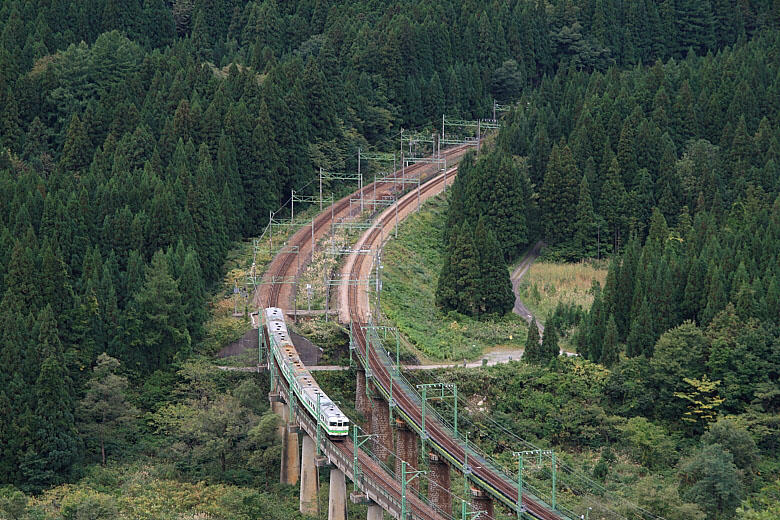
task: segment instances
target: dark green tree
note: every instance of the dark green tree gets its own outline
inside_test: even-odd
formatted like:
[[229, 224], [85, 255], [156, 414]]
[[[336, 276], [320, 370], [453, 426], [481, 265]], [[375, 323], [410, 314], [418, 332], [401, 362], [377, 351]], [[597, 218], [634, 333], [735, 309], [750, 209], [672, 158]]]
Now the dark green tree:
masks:
[[527, 339], [522, 359], [527, 362], [533, 364], [539, 364], [543, 358], [539, 331], [536, 320], [533, 316], [529, 326]]
[[555, 320], [549, 320], [544, 329], [542, 337], [541, 354], [542, 357], [541, 362], [546, 365], [549, 361], [558, 357], [560, 353], [559, 338], [559, 334]]
[[625, 223], [625, 214], [624, 209], [627, 195], [623, 184], [621, 180], [617, 159], [613, 158], [608, 170], [606, 180], [602, 189], [602, 193], [599, 208], [601, 214], [605, 220], [608, 228], [608, 232], [611, 237], [612, 247], [613, 251], [619, 251], [621, 240], [624, 235]]
[[596, 215], [593, 206], [587, 177], [583, 176], [580, 185], [579, 197], [576, 210], [575, 235], [575, 246], [583, 257], [593, 257], [597, 252], [597, 228], [598, 224]]
[[572, 239], [576, 218], [576, 208], [578, 196], [578, 186], [581, 176], [573, 159], [571, 151], [567, 145], [555, 145], [551, 153], [540, 194], [540, 205], [543, 213], [545, 236], [554, 243]]
[[466, 221], [459, 230], [451, 235], [450, 242], [439, 279], [436, 296], [437, 304], [444, 310], [454, 310], [460, 313], [473, 316], [477, 313], [480, 290], [478, 285], [480, 269], [479, 261], [480, 257], [474, 242], [472, 229]]
[[603, 341], [603, 345], [601, 355], [599, 362], [608, 368], [612, 368], [617, 363], [619, 355], [618, 332], [616, 323], [613, 315], [610, 315], [607, 325], [605, 335]]
[[628, 357], [636, 357], [644, 354], [648, 358], [652, 357], [654, 345], [656, 341], [656, 336], [653, 330], [653, 325], [651, 312], [646, 298], [643, 297], [638, 313], [632, 321], [626, 344], [626, 353]]
[[524, 72], [515, 60], [511, 59], [503, 62], [503, 64], [492, 73], [491, 84], [491, 92], [495, 99], [500, 102], [505, 103], [518, 99], [525, 83]]
[[129, 365], [143, 373], [149, 373], [166, 366], [177, 357], [187, 356], [190, 352], [191, 340], [186, 324], [186, 311], [177, 282], [170, 274], [168, 261], [162, 251], [158, 251], [154, 256], [145, 276], [144, 286], [134, 295], [127, 314], [126, 333], [129, 350], [124, 355]]
[[57, 324], [51, 306], [47, 305], [41, 313], [37, 322], [39, 349], [43, 360], [34, 388], [35, 406], [31, 422], [30, 443], [21, 462], [21, 468], [28, 485], [35, 489], [65, 481], [78, 454], [77, 439], [74, 416], [74, 391], [65, 364], [65, 359], [58, 335]]
[[480, 270], [476, 285], [478, 293], [477, 306], [480, 314], [492, 314], [503, 315], [512, 310], [515, 300], [508, 268], [504, 260], [504, 256], [501, 246], [492, 230], [488, 230], [483, 217], [478, 222], [474, 232], [475, 236], [474, 243], [479, 254]]
[[703, 446], [702, 450], [691, 459], [682, 463], [680, 469], [680, 476], [682, 483], [682, 495], [684, 499], [698, 504], [714, 518], [729, 518], [733, 515], [743, 496], [743, 490], [739, 480], [738, 472], [733, 460], [733, 456], [721, 445], [716, 443]]
[[92, 144], [82, 123], [78, 116], [74, 114], [70, 121], [65, 137], [62, 154], [59, 164], [61, 169], [65, 172], [72, 174], [81, 174], [89, 165], [92, 159]]

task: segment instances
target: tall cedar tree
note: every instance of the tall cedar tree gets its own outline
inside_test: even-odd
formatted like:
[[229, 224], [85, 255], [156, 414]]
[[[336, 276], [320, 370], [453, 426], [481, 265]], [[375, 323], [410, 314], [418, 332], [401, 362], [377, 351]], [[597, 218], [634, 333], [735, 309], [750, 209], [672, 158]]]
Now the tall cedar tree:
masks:
[[454, 310], [462, 314], [473, 316], [477, 314], [478, 299], [480, 294], [479, 282], [480, 278], [480, 255], [474, 243], [472, 228], [466, 221], [458, 230], [451, 235], [450, 242], [439, 279], [437, 290], [437, 304], [444, 310]]
[[39, 348], [43, 360], [34, 390], [35, 407], [30, 433], [30, 441], [21, 463], [21, 469], [29, 486], [39, 489], [44, 486], [62, 482], [76, 459], [78, 450], [74, 416], [74, 390], [65, 365], [65, 358], [58, 335], [57, 324], [51, 306], [47, 305], [41, 313], [37, 324]]
[[571, 238], [575, 224], [579, 182], [581, 176], [573, 159], [571, 151], [565, 143], [561, 143], [554, 146], [548, 163], [540, 195], [540, 203], [543, 215], [545, 237], [552, 243], [559, 243]]
[[479, 293], [478, 304], [478, 313], [483, 314], [495, 314], [502, 315], [512, 310], [515, 300], [508, 268], [504, 260], [503, 252], [494, 232], [486, 227], [484, 218], [480, 218], [475, 231], [475, 245], [480, 255], [480, 270], [477, 285]]
[[146, 274], [144, 284], [136, 294], [129, 307], [127, 330], [130, 337], [129, 350], [123, 353], [129, 365], [143, 373], [150, 373], [169, 364], [178, 355], [186, 356], [190, 352], [191, 340], [186, 324], [186, 312], [177, 281], [171, 276], [167, 259], [162, 251], [158, 251], [154, 256]]
[[593, 257], [598, 253], [596, 241], [598, 237], [597, 229], [598, 223], [594, 210], [587, 176], [583, 176], [580, 184], [580, 188], [576, 211], [576, 218], [574, 230], [575, 246], [582, 256], [589, 257]]
[[536, 320], [532, 317], [529, 327], [527, 339], [522, 358], [525, 361], [532, 364], [538, 364], [543, 359], [540, 335]]
[[549, 320], [545, 327], [542, 338], [541, 353], [542, 358], [541, 362], [546, 365], [549, 361], [558, 357], [560, 353], [558, 333], [557, 326], [554, 320]]
[[618, 339], [618, 331], [614, 316], [610, 315], [607, 325], [605, 335], [603, 339], [603, 344], [600, 362], [602, 364], [608, 368], [612, 368], [617, 363], [619, 350]]

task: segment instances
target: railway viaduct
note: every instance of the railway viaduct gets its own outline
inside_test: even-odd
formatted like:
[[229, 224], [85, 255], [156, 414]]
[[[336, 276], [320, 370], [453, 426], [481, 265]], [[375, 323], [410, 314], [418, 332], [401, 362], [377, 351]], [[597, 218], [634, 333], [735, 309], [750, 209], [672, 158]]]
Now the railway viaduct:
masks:
[[[313, 420], [295, 404], [295, 398], [286, 388], [273, 359], [269, 360], [272, 383], [271, 399], [273, 410], [283, 419], [279, 433], [282, 439], [281, 482], [300, 485], [300, 512], [310, 515], [318, 514], [318, 469], [327, 469], [330, 477], [328, 520], [346, 520], [346, 500], [368, 504], [368, 520], [380, 520], [384, 511], [396, 518], [444, 519], [451, 518], [493, 518], [495, 500], [520, 517], [548, 520], [573, 518], [572, 514], [556, 509], [554, 491], [550, 505], [524, 487], [520, 505], [517, 482], [434, 412], [425, 410], [425, 401], [403, 377], [397, 364], [388, 355], [374, 326], [366, 289], [353, 281], [368, 278], [375, 267], [361, 251], [380, 249], [388, 235], [387, 228], [414, 211], [423, 200], [441, 192], [457, 173], [455, 167], [439, 173], [398, 199], [374, 219], [343, 264], [337, 291], [342, 324], [348, 323], [352, 332], [350, 347], [358, 361], [355, 404], [363, 419], [362, 427], [342, 442], [332, 442], [320, 434]], [[288, 310], [293, 307], [294, 284], [278, 282], [298, 275], [306, 266], [318, 241], [326, 235], [333, 218], [347, 215], [351, 210], [350, 198], [361, 195], [357, 192], [335, 203], [313, 219], [311, 225], [296, 232], [271, 262], [255, 293], [253, 303], [259, 307], [273, 306]], [[363, 195], [375, 198], [389, 195], [395, 186], [391, 180], [363, 186]], [[405, 175], [422, 177], [436, 170], [429, 165], [417, 164], [406, 168]], [[453, 468], [465, 477], [465, 488], [453, 493], [450, 480]], [[459, 146], [445, 152], [450, 164], [457, 162], [469, 146]], [[426, 494], [420, 491], [421, 467], [426, 467]], [[347, 478], [353, 482], [351, 494], [347, 495]]]

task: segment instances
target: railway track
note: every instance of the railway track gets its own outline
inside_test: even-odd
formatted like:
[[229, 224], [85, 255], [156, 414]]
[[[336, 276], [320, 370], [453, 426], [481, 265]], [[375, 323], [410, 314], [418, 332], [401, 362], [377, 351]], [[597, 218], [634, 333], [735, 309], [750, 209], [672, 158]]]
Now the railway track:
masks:
[[[517, 502], [517, 487], [503, 475], [490, 469], [486, 461], [470, 452], [469, 459], [472, 479], [478, 481], [507, 505], [511, 507]], [[426, 415], [426, 431], [430, 437], [427, 442], [435, 444], [461, 469], [466, 455], [464, 445], [450, 437], [444, 426]], [[363, 329], [367, 300], [362, 298], [357, 286], [348, 286], [348, 303], [350, 318], [353, 324], [353, 341], [365, 360], [367, 340]], [[372, 248], [381, 246], [382, 237], [388, 235], [387, 231], [394, 223], [392, 216], [386, 211], [380, 218], [378, 224], [364, 234], [356, 249]], [[421, 424], [421, 411], [417, 402], [405, 393], [398, 391], [399, 386], [395, 385], [396, 390], [393, 394], [397, 411], [419, 428]], [[385, 395], [389, 395], [387, 391], [390, 387], [391, 376], [386, 365], [375, 355], [369, 355], [368, 359], [373, 376], [378, 384], [383, 387]], [[561, 516], [534, 500], [524, 495], [523, 503], [529, 513], [542, 520], [562, 520]], [[364, 273], [365, 255], [355, 255], [349, 271], [350, 277], [354, 279], [360, 278]], [[444, 181], [443, 175], [426, 184], [426, 190], [433, 190]], [[406, 197], [398, 202], [400, 212], [414, 202], [415, 198]]]
[[[329, 207], [314, 219], [314, 230], [305, 227], [295, 233], [288, 242], [287, 252], [297, 247], [297, 253], [283, 252], [275, 256], [263, 278], [264, 283], [253, 299], [254, 304], [258, 306], [289, 308], [293, 297], [292, 288], [287, 284], [277, 284], [269, 283], [274, 279], [297, 275], [299, 266], [294, 255], [298, 254], [306, 256], [312, 253], [315, 246], [312, 236], [315, 241], [325, 234], [332, 215], [337, 219], [348, 215], [350, 210], [350, 199], [362, 193], [358, 191], [334, 203], [333, 210]], [[358, 451], [361, 469], [366, 478], [399, 504], [401, 500], [400, 484], [364, 451]], [[413, 517], [423, 520], [440, 520], [444, 517], [418, 497], [411, 493], [406, 497]], [[336, 463], [342, 462], [340, 469], [353, 479], [351, 465], [342, 461], [352, 461], [353, 451], [352, 442], [347, 439], [338, 443], [333, 443], [339, 453], [333, 453]], [[370, 195], [379, 197], [389, 194], [394, 186], [393, 181], [367, 184], [362, 190], [363, 197]], [[408, 176], [422, 175], [432, 167], [427, 164], [417, 164], [405, 169]], [[449, 159], [456, 158], [464, 154], [469, 146], [460, 146], [446, 151], [445, 156]], [[299, 422], [305, 425], [305, 418], [299, 418]]]
[[[264, 277], [265, 283], [255, 296], [255, 303], [288, 309], [293, 297], [291, 284], [270, 284], [271, 279], [296, 275], [298, 267], [294, 253], [284, 252], [275, 256]], [[487, 467], [487, 463], [477, 455], [469, 453], [471, 478], [490, 490], [502, 501], [511, 507], [516, 501], [516, 489], [510, 480]], [[466, 450], [461, 443], [449, 437], [443, 425], [426, 416], [426, 430], [430, 437], [427, 442], [432, 443], [442, 450], [457, 467], [462, 468]], [[400, 484], [388, 474], [367, 454], [361, 451], [360, 462], [367, 477], [380, 485], [394, 498], [400, 501]], [[364, 332], [360, 325], [364, 324], [358, 287], [351, 284], [348, 288], [349, 318], [359, 326], [353, 327], [355, 344], [365, 357], [366, 340]], [[411, 396], [396, 391], [393, 396], [396, 401], [397, 409], [406, 419], [419, 427], [421, 423], [421, 409]], [[361, 240], [363, 245], [374, 245], [386, 235], [385, 230], [393, 225], [393, 218], [387, 210], [380, 218], [379, 224], [365, 233]], [[308, 256], [313, 250], [312, 233], [307, 226], [293, 235], [287, 243], [293, 248], [297, 248], [297, 254]], [[561, 520], [561, 516], [536, 501], [524, 496], [524, 505], [529, 513], [542, 520]], [[430, 520], [442, 518], [432, 507], [411, 495], [408, 499], [411, 510], [415, 517]], [[375, 356], [369, 356], [371, 368], [377, 383], [386, 390], [390, 385], [390, 375], [385, 365]], [[375, 194], [379, 197], [389, 194], [394, 185], [392, 181], [366, 185], [362, 190], [364, 197]], [[329, 208], [314, 219], [314, 241], [325, 235], [332, 211]], [[361, 195], [359, 191], [336, 202], [333, 208], [333, 217], [342, 218], [350, 212], [349, 198]], [[365, 255], [357, 255], [348, 272], [352, 279], [359, 279], [364, 268]], [[420, 187], [421, 195], [435, 189], [445, 182], [444, 175], [440, 175]], [[407, 196], [397, 202], [399, 213], [406, 213], [417, 197]], [[406, 169], [408, 176], [421, 175], [431, 166], [418, 163]], [[338, 443], [341, 455], [349, 458], [352, 454], [351, 440]], [[464, 146], [449, 150], [446, 154], [450, 158], [462, 155], [468, 147]], [[351, 468], [343, 468], [347, 475], [351, 475]]]
[[[315, 245], [312, 241], [312, 234], [311, 229], [307, 226], [297, 231], [288, 241], [289, 249], [297, 248], [297, 253], [283, 252], [276, 255], [272, 261], [263, 277], [263, 283], [255, 295], [253, 302], [255, 306], [275, 306], [288, 311], [294, 296], [292, 284], [271, 284], [272, 280], [296, 275], [298, 266], [295, 255], [302, 255], [301, 259], [309, 257]], [[361, 195], [361, 189], [334, 203], [332, 211], [329, 206], [314, 219], [314, 229], [313, 233], [315, 242], [326, 234], [332, 213], [334, 218], [343, 218], [349, 215], [350, 209], [350, 199]], [[378, 182], [365, 185], [362, 189], [363, 197], [382, 197], [390, 194], [395, 186], [394, 182]], [[417, 175], [422, 175], [432, 168], [430, 164], [418, 163], [405, 169], [406, 177], [413, 177]], [[465, 145], [452, 148], [443, 152], [448, 160], [456, 159], [464, 154], [471, 146]], [[305, 268], [306, 263], [301, 261], [301, 269]]]
[[[400, 515], [401, 494], [399, 482], [383, 468], [369, 454], [359, 450], [359, 464], [361, 475], [360, 480], [363, 485], [363, 491], [389, 510], [396, 510]], [[354, 447], [351, 439], [346, 438], [337, 442], [326, 441], [323, 451], [329, 458], [334, 465], [344, 472], [347, 477], [354, 481], [353, 463]], [[406, 498], [408, 507], [412, 514], [412, 519], [427, 520], [447, 520], [442, 515], [412, 492], [408, 492]], [[299, 406], [296, 411], [296, 419], [310, 437], [316, 438], [316, 424]], [[278, 380], [280, 393], [285, 399], [289, 399], [289, 390], [283, 377]], [[275, 359], [271, 355], [270, 360], [276, 365], [277, 373], [280, 369]]]

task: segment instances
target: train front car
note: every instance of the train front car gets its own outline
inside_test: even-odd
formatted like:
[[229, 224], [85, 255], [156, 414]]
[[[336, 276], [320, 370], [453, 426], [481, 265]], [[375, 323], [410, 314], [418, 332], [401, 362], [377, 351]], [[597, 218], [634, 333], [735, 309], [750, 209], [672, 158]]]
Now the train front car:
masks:
[[271, 356], [276, 360], [282, 375], [298, 401], [312, 417], [316, 417], [320, 426], [332, 440], [341, 440], [349, 434], [349, 420], [323, 391], [316, 382], [301, 360], [294, 345], [291, 340], [281, 309], [275, 308], [264, 309], [266, 330], [271, 350]]

